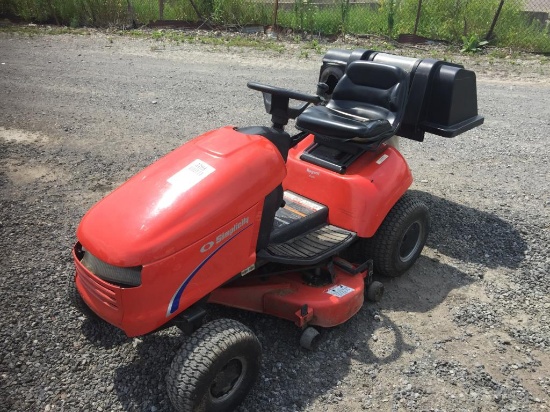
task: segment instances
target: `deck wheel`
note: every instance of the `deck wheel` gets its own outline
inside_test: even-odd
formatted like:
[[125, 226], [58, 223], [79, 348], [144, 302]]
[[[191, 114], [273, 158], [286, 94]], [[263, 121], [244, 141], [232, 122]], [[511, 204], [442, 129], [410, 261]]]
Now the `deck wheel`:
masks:
[[384, 292], [384, 286], [381, 282], [377, 281], [374, 281], [368, 286], [367, 291], [367, 299], [372, 302], [378, 302], [382, 299]]
[[308, 350], [315, 350], [318, 345], [320, 341], [320, 334], [316, 328], [312, 327], [307, 327], [302, 333], [300, 340], [300, 345], [304, 348]]

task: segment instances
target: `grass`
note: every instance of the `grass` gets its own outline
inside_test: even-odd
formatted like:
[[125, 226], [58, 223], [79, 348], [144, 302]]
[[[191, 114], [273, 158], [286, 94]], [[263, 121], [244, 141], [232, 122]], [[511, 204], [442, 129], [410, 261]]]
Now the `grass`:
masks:
[[31, 37], [44, 34], [53, 35], [71, 34], [78, 35], [91, 35], [92, 33], [89, 29], [85, 28], [57, 27], [59, 26], [42, 26], [34, 25], [30, 26], [14, 25], [9, 25], [7, 26], [0, 26], [0, 32], [9, 33], [16, 33], [27, 36]]
[[[413, 33], [414, 29], [418, 0], [379, 0], [379, 7], [369, 7], [363, 4], [350, 4], [348, 0], [333, 0], [334, 4], [320, 7], [310, 0], [296, 0], [290, 8], [281, 7], [278, 12], [278, 25], [296, 32], [328, 36], [342, 34], [373, 34], [394, 38], [403, 33]], [[3, 0], [0, 4], [0, 13], [16, 15], [30, 22], [54, 22], [71, 27], [92, 26], [130, 26], [132, 22], [145, 23], [159, 18], [158, 0]], [[423, 3], [417, 34], [428, 38], [448, 41], [457, 44], [463, 44], [463, 38], [484, 40], [500, 0], [430, 0]], [[489, 45], [510, 47], [531, 51], [550, 52], [550, 26], [545, 26], [537, 21], [529, 22], [522, 12], [524, 0], [506, 0], [494, 32], [495, 36]], [[273, 5], [255, 0], [194, 0], [200, 14], [208, 18], [210, 23], [223, 26], [268, 25], [272, 23]], [[199, 17], [189, 1], [165, 0], [163, 19], [168, 20], [178, 20], [198, 23]], [[213, 38], [212, 43], [221, 42]], [[235, 40], [236, 43], [249, 41]]]
[[149, 36], [153, 39], [159, 41], [165, 41], [178, 43], [196, 43], [217, 46], [251, 48], [281, 52], [285, 50], [284, 45], [275, 41], [257, 38], [250, 36], [235, 35], [231, 36], [201, 35], [172, 30], [156, 30], [148, 34], [142, 31], [130, 30], [132, 31], [119, 31], [118, 34], [125, 35], [136, 36], [136, 32], [145, 33], [144, 36]]
[[165, 30], [133, 29], [129, 30], [111, 29], [104, 30], [30, 25], [0, 26], [0, 32], [13, 33], [31, 37], [50, 34], [51, 35], [71, 34], [76, 35], [95, 35], [96, 41], [105, 42], [105, 47], [110, 47], [118, 42], [121, 37], [138, 38], [152, 41], [145, 43], [151, 52], [162, 52], [175, 45], [186, 44], [207, 45], [210, 51], [228, 50], [232, 53], [249, 53], [246, 49], [253, 49], [283, 56], [292, 56], [303, 59], [318, 60], [329, 48], [339, 48], [346, 49], [359, 47], [402, 54], [412, 57], [434, 58], [465, 65], [469, 67], [512, 67], [521, 62], [539, 73], [547, 76], [550, 65], [550, 57], [538, 55], [529, 55], [513, 49], [489, 47], [481, 53], [473, 54], [460, 54], [458, 45], [442, 44], [413, 47], [392, 42], [382, 36], [372, 36], [367, 39], [349, 36], [335, 40], [321, 37], [317, 38], [298, 36], [291, 34], [287, 36], [280, 36], [280, 41], [262, 36], [250, 35], [225, 32]]

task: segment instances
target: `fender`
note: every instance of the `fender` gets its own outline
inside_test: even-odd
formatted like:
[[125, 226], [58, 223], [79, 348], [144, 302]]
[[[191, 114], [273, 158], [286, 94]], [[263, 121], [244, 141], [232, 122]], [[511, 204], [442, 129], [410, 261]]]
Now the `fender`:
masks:
[[283, 183], [284, 189], [293, 191], [327, 206], [329, 210], [328, 223], [356, 232], [359, 237], [372, 237], [390, 210], [400, 197], [405, 193], [412, 183], [412, 174], [405, 159], [395, 148], [384, 144], [376, 152], [367, 152], [354, 162], [343, 175], [299, 159], [303, 151], [314, 142], [311, 135], [290, 151], [287, 163], [288, 174]]

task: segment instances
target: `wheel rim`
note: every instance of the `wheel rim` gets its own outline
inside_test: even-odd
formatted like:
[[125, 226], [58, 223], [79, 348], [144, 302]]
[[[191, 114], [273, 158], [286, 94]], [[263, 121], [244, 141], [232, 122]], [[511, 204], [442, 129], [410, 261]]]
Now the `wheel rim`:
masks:
[[424, 228], [420, 221], [415, 221], [408, 227], [400, 241], [398, 247], [399, 253], [399, 257], [400, 261], [405, 263], [411, 260], [412, 257], [418, 252], [422, 245], [422, 238], [424, 234]]
[[215, 377], [210, 386], [210, 390], [209, 392], [213, 403], [219, 403], [224, 401], [231, 396], [238, 389], [246, 374], [246, 361], [242, 358], [233, 358], [222, 367]]

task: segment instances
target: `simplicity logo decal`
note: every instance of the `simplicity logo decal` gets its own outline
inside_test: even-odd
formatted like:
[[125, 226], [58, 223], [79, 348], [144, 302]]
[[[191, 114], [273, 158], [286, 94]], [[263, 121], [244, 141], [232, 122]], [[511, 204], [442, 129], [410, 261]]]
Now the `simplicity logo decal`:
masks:
[[[252, 226], [249, 222], [249, 218], [245, 217], [241, 221], [237, 223], [230, 229], [222, 233], [216, 237], [216, 244], [212, 241], [207, 243], [201, 247], [200, 251], [204, 253], [211, 249], [216, 245], [222, 243], [208, 255], [191, 273], [182, 283], [172, 298], [168, 306], [166, 317], [170, 316], [178, 310], [180, 299], [186, 287], [194, 277], [211, 258], [234, 239], [239, 235]], [[205, 250], [202, 250], [206, 247], [209, 247]]]
[[249, 223], [249, 217], [244, 217], [240, 222], [236, 223], [233, 227], [226, 231], [220, 234], [216, 237], [215, 241], [208, 242], [201, 247], [200, 252], [204, 253], [208, 251], [221, 242], [235, 233], [235, 232]]

